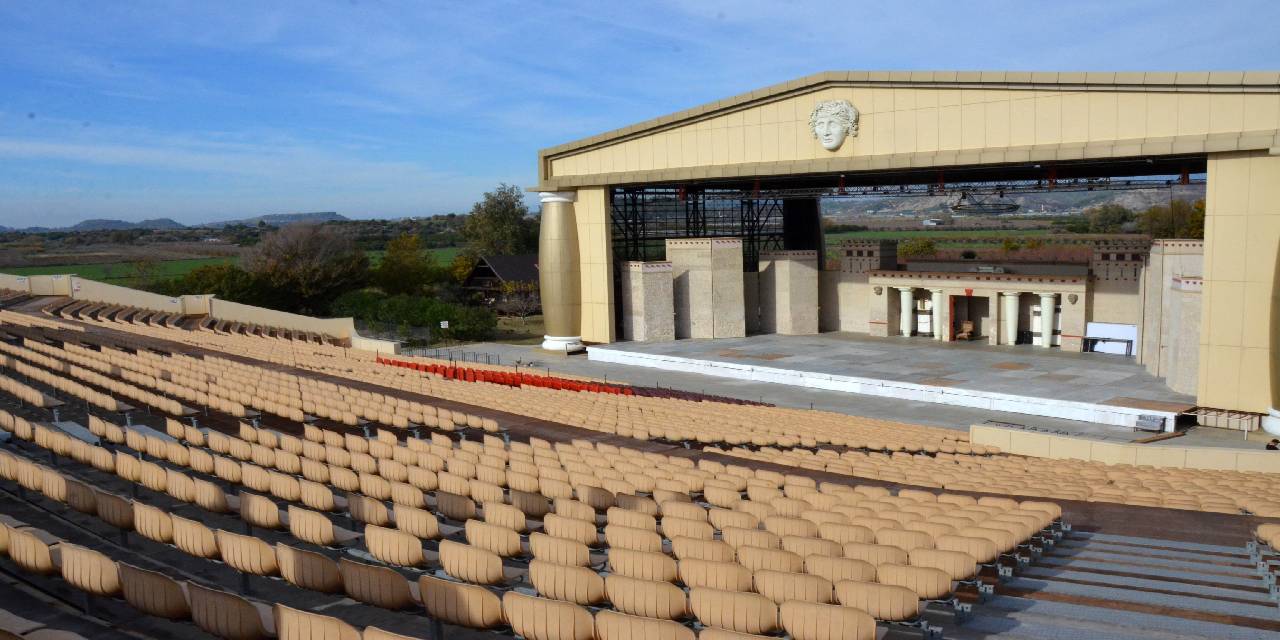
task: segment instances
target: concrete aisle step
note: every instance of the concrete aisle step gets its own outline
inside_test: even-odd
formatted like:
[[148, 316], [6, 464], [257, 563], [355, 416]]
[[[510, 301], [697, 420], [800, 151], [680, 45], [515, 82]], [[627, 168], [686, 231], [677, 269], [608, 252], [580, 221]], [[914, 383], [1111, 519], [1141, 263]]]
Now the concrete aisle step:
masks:
[[1111, 571], [1145, 575], [1155, 579], [1164, 578], [1175, 580], [1191, 580], [1211, 582], [1219, 584], [1243, 587], [1262, 587], [1262, 581], [1256, 573], [1243, 573], [1228, 575], [1215, 573], [1211, 574], [1198, 571], [1188, 571], [1116, 562], [1104, 562], [1076, 559], [1068, 557], [1044, 556], [1038, 562], [1054, 568], [1062, 568], [1082, 571], [1086, 572], [1090, 570]]
[[1098, 542], [1086, 542], [1071, 541], [1055, 546], [1055, 550], [1066, 553], [1087, 551], [1094, 552], [1103, 552], [1130, 555], [1136, 557], [1169, 559], [1216, 564], [1221, 564], [1232, 566], [1239, 565], [1243, 566], [1252, 564], [1247, 554], [1242, 553], [1235, 556], [1226, 556], [1194, 551], [1175, 551], [1164, 549]]
[[1091, 541], [1102, 542], [1112, 542], [1125, 544], [1175, 548], [1190, 551], [1236, 554], [1244, 554], [1243, 548], [1239, 547], [1175, 541], [1170, 540], [1076, 531], [1071, 533], [1071, 539], [1083, 538]]
[[1141, 557], [1130, 554], [1121, 554], [1099, 551], [1069, 551], [1063, 552], [1056, 550], [1050, 555], [1046, 555], [1042, 559], [1059, 558], [1069, 561], [1079, 561], [1084, 560], [1111, 563], [1119, 565], [1149, 566], [1203, 573], [1207, 575], [1221, 574], [1239, 576], [1256, 576], [1256, 570], [1251, 566], [1237, 566], [1150, 557]]
[[[1193, 597], [1224, 598], [1254, 602], [1265, 605], [1273, 604], [1268, 594], [1264, 592], [1191, 584], [1148, 578], [1140, 578], [1072, 570], [1072, 565], [1065, 568], [1039, 567], [1029, 567], [1019, 575], [1052, 580], [1058, 579], [1099, 583], [1122, 588], [1155, 589], [1175, 592]], [[1262, 581], [1258, 580], [1251, 586], [1262, 587]]]
[[[961, 639], [999, 633], [997, 637], [1078, 640], [1082, 638], [1141, 638], [1167, 640], [1188, 640], [1210, 638], [1217, 640], [1280, 640], [1280, 632], [1183, 618], [1075, 604], [998, 595], [985, 603], [975, 607], [976, 617], [968, 624], [958, 627], [946, 626], [945, 637]], [[1051, 635], [1055, 629], [1065, 630], [1061, 634]]]
[[1267, 620], [1280, 620], [1280, 610], [1274, 605], [1248, 604], [1236, 602], [1227, 602], [1197, 597], [1144, 592], [1125, 588], [1078, 584], [1033, 578], [1014, 578], [1003, 583], [1006, 588], [1096, 599], [1132, 603], [1152, 606], [1245, 617]]

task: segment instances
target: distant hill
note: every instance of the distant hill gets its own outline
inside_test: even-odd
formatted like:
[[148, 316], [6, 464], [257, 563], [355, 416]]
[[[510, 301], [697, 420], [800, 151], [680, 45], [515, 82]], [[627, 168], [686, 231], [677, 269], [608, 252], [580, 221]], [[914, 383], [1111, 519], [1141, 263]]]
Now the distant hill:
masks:
[[139, 221], [135, 223], [114, 219], [92, 219], [83, 221], [73, 226], [64, 228], [65, 230], [72, 231], [130, 230], [135, 229], [182, 229], [186, 226], [171, 219], [164, 218]]
[[205, 223], [197, 226], [207, 228], [219, 228], [234, 225], [256, 226], [261, 222], [273, 226], [277, 226], [305, 222], [314, 222], [319, 223], [348, 221], [349, 219], [335, 212], [310, 212], [306, 213], [271, 214], [249, 218]]

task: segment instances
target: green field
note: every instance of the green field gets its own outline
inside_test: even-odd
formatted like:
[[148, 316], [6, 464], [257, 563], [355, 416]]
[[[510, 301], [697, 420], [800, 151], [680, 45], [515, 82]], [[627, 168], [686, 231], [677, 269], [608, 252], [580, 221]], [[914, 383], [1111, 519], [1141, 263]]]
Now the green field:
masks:
[[995, 229], [979, 230], [947, 229], [943, 230], [928, 229], [879, 230], [833, 233], [825, 234], [827, 246], [837, 246], [841, 242], [847, 240], [905, 240], [915, 238], [925, 238], [934, 240], [937, 246], [942, 248], [961, 249], [990, 247], [997, 241], [1007, 238], [1019, 238], [1045, 236], [1055, 232], [1051, 229], [1036, 229]]
[[[79, 264], [24, 267], [0, 267], [0, 272], [16, 275], [32, 275], [75, 274], [88, 279], [126, 286], [135, 282], [135, 273], [131, 263], [105, 263], [103, 264]], [[162, 261], [155, 264], [155, 278], [169, 278], [180, 277], [199, 267], [232, 263], [236, 259], [231, 257], [215, 257]]]
[[[460, 247], [446, 247], [444, 248], [436, 248], [426, 249], [427, 253], [432, 256], [437, 266], [447, 266], [464, 250]], [[367, 252], [370, 259], [370, 266], [376, 267], [381, 261], [386, 252], [385, 250], [371, 250]]]

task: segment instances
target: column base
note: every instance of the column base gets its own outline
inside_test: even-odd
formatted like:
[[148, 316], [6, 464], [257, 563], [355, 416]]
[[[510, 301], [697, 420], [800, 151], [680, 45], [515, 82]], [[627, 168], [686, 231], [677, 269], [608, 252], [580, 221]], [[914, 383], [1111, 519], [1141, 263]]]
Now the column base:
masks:
[[1280, 411], [1275, 408], [1270, 408], [1268, 414], [1263, 416], [1261, 420], [1261, 426], [1263, 430], [1269, 434], [1276, 436], [1280, 436]]
[[567, 353], [571, 353], [586, 350], [579, 336], [561, 337], [544, 335], [544, 340], [540, 347], [544, 350]]

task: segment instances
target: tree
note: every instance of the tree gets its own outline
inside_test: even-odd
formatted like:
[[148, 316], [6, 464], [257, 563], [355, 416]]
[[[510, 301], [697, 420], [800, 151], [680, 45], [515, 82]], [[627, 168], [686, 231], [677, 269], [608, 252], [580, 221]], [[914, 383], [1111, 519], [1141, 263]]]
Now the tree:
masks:
[[144, 255], [135, 260], [130, 263], [130, 278], [136, 283], [141, 286], [145, 286], [153, 284], [159, 271], [159, 261], [149, 255]]
[[527, 318], [540, 310], [540, 299], [538, 283], [530, 281], [511, 281], [502, 283], [500, 290], [501, 295], [497, 307], [501, 312], [521, 318], [522, 325], [527, 324]]
[[1006, 254], [1017, 252], [1022, 248], [1022, 244], [1018, 240], [1011, 238], [1006, 238], [1002, 240], [1001, 247], [1002, 252]]
[[1089, 232], [1094, 233], [1119, 233], [1124, 231], [1125, 226], [1133, 222], [1137, 216], [1132, 210], [1118, 204], [1108, 203], [1086, 210], [1085, 214], [1089, 221]]
[[474, 268], [478, 261], [475, 257], [466, 253], [460, 253], [455, 257], [450, 266], [449, 271], [455, 282], [460, 283], [464, 282]]
[[293, 224], [265, 234], [259, 243], [244, 256], [245, 269], [273, 291], [273, 308], [311, 314], [323, 314], [332, 300], [343, 292], [362, 286], [368, 276], [368, 257], [351, 240], [320, 224]]
[[536, 241], [536, 230], [532, 220], [528, 218], [529, 211], [524, 202], [522, 191], [515, 185], [500, 184], [495, 190], [485, 193], [482, 201], [474, 205], [463, 226], [462, 233], [467, 243], [467, 251], [475, 256], [500, 255], [515, 255], [532, 251]]
[[897, 252], [900, 257], [909, 258], [914, 258], [929, 257], [937, 254], [936, 244], [932, 239], [924, 238], [912, 238], [899, 243]]
[[1205, 203], [1202, 198], [1193, 203], [1185, 200], [1172, 200], [1168, 206], [1158, 205], [1151, 207], [1140, 216], [1139, 224], [1143, 231], [1155, 238], [1204, 238]]
[[405, 233], [391, 240], [387, 245], [386, 253], [381, 262], [372, 274], [373, 282], [386, 293], [390, 295], [419, 293], [433, 279], [434, 261], [430, 254], [422, 249], [419, 235]]

